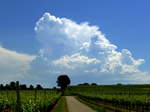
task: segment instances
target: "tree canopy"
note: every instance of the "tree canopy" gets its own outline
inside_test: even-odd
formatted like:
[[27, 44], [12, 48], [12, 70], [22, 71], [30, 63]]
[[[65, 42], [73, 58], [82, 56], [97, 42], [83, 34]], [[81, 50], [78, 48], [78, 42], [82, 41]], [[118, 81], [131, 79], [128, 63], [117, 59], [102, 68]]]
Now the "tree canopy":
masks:
[[61, 75], [59, 76], [58, 76], [57, 80], [57, 84], [60, 88], [61, 86], [62, 91], [63, 90], [70, 84], [70, 78], [66, 75]]

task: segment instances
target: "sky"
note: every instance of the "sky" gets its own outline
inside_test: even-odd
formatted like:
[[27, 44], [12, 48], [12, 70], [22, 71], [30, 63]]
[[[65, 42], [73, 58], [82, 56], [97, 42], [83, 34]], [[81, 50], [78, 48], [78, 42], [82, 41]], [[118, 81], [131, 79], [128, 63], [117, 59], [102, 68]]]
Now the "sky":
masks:
[[75, 84], [87, 82], [89, 83], [110, 84], [122, 83], [126, 84], [130, 84], [134, 83], [141, 84], [150, 82], [150, 57], [149, 53], [150, 33], [149, 31], [150, 27], [150, 16], [149, 9], [150, 1], [146, 0], [107, 0], [64, 0], [15, 0], [1, 0], [0, 3], [0, 83], [7, 83], [18, 80], [22, 83], [33, 84], [41, 84], [46, 87], [56, 86], [56, 80], [59, 75], [66, 74], [71, 78], [71, 84]]

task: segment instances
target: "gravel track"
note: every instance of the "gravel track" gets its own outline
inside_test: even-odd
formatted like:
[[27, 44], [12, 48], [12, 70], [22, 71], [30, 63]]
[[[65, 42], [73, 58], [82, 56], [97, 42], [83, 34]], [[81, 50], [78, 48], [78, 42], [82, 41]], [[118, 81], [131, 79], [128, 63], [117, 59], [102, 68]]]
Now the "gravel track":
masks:
[[67, 105], [68, 109], [69, 112], [97, 112], [91, 109], [91, 108], [84, 104], [79, 101], [72, 96], [66, 96]]

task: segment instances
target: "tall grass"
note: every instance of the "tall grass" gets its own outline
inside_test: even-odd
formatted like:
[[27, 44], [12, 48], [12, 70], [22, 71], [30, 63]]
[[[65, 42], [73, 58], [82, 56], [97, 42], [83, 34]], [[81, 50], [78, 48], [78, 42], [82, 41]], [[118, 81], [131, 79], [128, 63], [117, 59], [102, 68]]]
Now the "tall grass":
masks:
[[35, 90], [37, 91], [33, 90], [2, 90], [4, 91], [0, 91], [0, 112], [4, 110], [8, 110], [8, 109], [12, 111], [13, 112], [46, 112], [46, 111], [50, 105], [54, 105], [53, 104], [61, 95], [61, 93], [56, 92], [58, 91], [50, 90]]

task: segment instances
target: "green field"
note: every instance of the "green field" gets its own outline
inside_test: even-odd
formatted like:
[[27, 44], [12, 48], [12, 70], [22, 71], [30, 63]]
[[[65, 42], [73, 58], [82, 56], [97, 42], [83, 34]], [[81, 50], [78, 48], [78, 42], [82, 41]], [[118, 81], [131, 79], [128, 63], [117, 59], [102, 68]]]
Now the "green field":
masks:
[[[78, 86], [69, 86], [65, 91], [64, 95], [67, 95], [76, 96], [77, 99], [83, 103], [84, 103], [92, 108], [97, 110], [99, 112], [111, 112], [115, 111], [124, 112], [150, 112], [150, 85], [80, 85]], [[53, 111], [56, 112], [62, 111], [67, 112], [67, 107], [65, 99], [65, 97], [61, 97], [61, 92], [56, 91], [58, 90], [42, 89], [44, 90], [19, 90], [19, 97], [18, 95], [18, 91], [16, 90], [1, 90], [0, 93], [0, 112], [6, 111], [11, 112], [18, 112], [16, 111], [23, 112], [46, 112], [49, 110], [53, 109]], [[55, 103], [55, 108], [53, 108]], [[56, 105], [57, 100], [58, 102]]]
[[2, 90], [4, 91], [0, 91], [0, 112], [5, 110], [13, 112], [17, 111], [30, 112], [46, 112], [50, 106], [51, 106], [60, 98], [61, 94], [60, 92], [58, 93], [57, 91], [51, 90], [20, 90], [19, 93], [20, 94], [18, 98], [17, 93], [15, 90]]
[[82, 85], [78, 86], [71, 86], [67, 89], [66, 94], [75, 95], [79, 97], [81, 99], [85, 101], [90, 102], [98, 106], [101, 106], [112, 109], [112, 110], [115, 109], [122, 111], [127, 111], [129, 110], [141, 112], [150, 112], [150, 86], [148, 85], [100, 85], [102, 86], [94, 85]]

